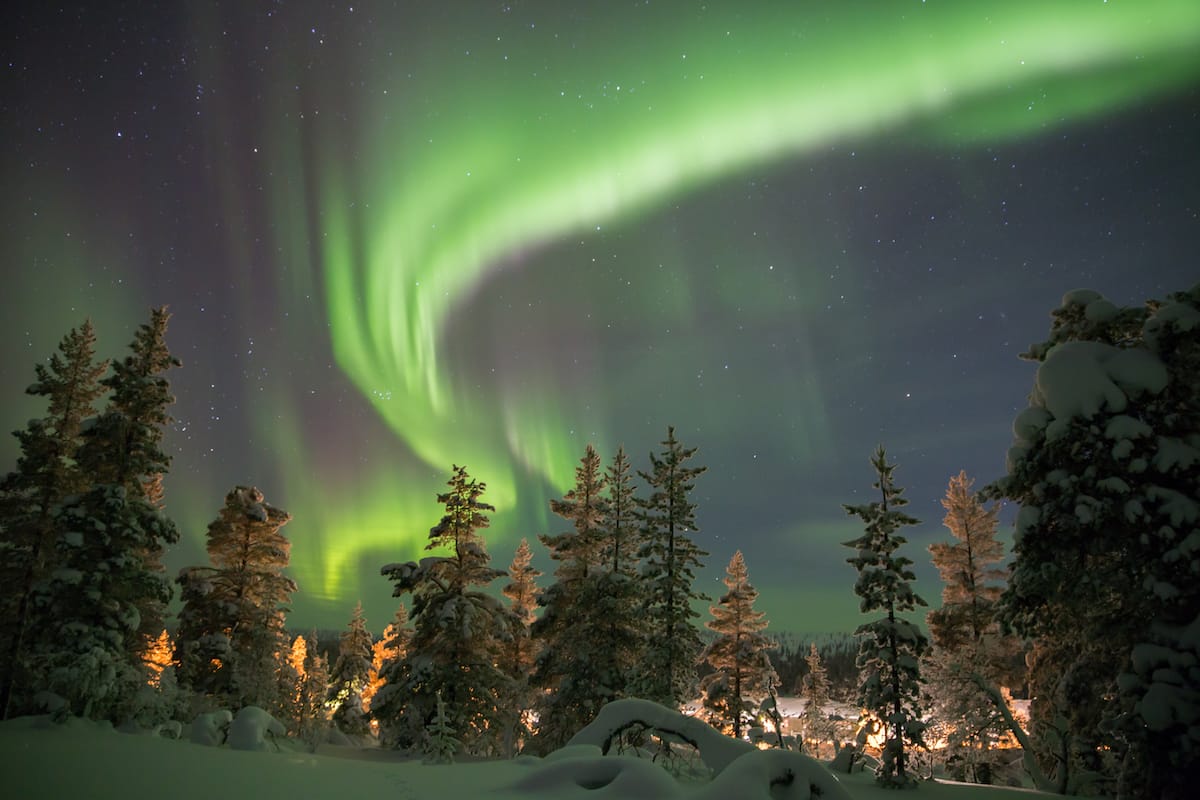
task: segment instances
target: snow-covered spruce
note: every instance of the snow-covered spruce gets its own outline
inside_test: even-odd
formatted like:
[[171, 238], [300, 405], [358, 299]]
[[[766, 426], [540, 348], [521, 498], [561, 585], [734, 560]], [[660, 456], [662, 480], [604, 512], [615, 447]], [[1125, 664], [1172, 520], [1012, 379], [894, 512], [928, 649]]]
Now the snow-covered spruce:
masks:
[[[1054, 316], [1049, 338], [1024, 355], [1039, 364], [1029, 406], [1014, 422], [1015, 440], [1008, 457], [1008, 474], [987, 489], [992, 495], [1019, 502], [1012, 577], [1001, 604], [1006, 622], [1035, 643], [1031, 657], [1035, 746], [1044, 763], [1055, 766], [1056, 787], [1064, 791], [1092, 790], [1115, 793], [1131, 786], [1145, 786], [1146, 797], [1186, 796], [1200, 775], [1200, 669], [1175, 669], [1172, 664], [1192, 663], [1197, 649], [1189, 637], [1200, 609], [1200, 353], [1200, 285], [1139, 308], [1119, 309], [1092, 291], [1068, 292]], [[1175, 710], [1164, 717], [1162, 698], [1170, 695]]]
[[925, 636], [915, 624], [900, 615], [927, 604], [910, 588], [914, 577], [911, 559], [896, 553], [906, 539], [897, 532], [903, 527], [920, 523], [900, 510], [908, 503], [891, 477], [896, 465], [888, 463], [881, 445], [870, 460], [878, 477], [873, 486], [881, 492], [881, 501], [843, 508], [864, 522], [864, 535], [844, 544], [854, 549], [857, 555], [847, 560], [859, 571], [855, 591], [861, 598], [860, 609], [864, 614], [882, 610], [886, 615], [859, 626], [860, 648], [857, 663], [860, 673], [858, 699], [860, 706], [873, 714], [883, 727], [886, 737], [876, 777], [881, 784], [894, 787], [906, 787], [915, 780], [908, 770], [906, 746], [922, 744], [925, 725], [920, 700], [921, 679], [919, 661], [928, 646]]
[[485, 543], [477, 531], [490, 524], [485, 512], [495, 509], [480, 499], [487, 485], [471, 478], [464, 467], [454, 466], [449, 491], [436, 497], [446, 510], [439, 523], [431, 529], [426, 549], [446, 548], [450, 555], [385, 565], [380, 572], [394, 582], [394, 596], [411, 594], [414, 631], [407, 653], [388, 673], [389, 681], [374, 698], [371, 710], [379, 721], [384, 742], [391, 747], [417, 748], [424, 739], [426, 728], [437, 712], [437, 692], [442, 692], [450, 723], [466, 753], [486, 756], [503, 754], [518, 710], [514, 703], [514, 681], [496, 664], [519, 621], [496, 598], [481, 589], [506, 573], [492, 568]]

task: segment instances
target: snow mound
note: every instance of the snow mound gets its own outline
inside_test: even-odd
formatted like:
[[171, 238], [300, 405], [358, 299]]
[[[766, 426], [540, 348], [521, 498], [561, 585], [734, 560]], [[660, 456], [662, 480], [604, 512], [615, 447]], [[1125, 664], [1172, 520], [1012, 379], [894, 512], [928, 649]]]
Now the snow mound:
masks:
[[757, 748], [747, 742], [724, 736], [706, 723], [655, 703], [635, 698], [626, 698], [606, 704], [592, 722], [580, 731], [568, 742], [568, 746], [588, 744], [599, 747], [602, 753], [606, 754], [614, 740], [626, 729], [639, 725], [672, 734], [695, 747], [707, 767], [718, 773], [740, 756]]
[[217, 711], [199, 714], [189, 725], [188, 738], [192, 743], [207, 746], [218, 746], [224, 743], [233, 715], [229, 710], [222, 709]]
[[851, 800], [851, 794], [834, 774], [814, 759], [793, 751], [755, 749], [735, 760], [710, 783], [694, 796], [708, 800], [722, 800], [735, 797], [741, 800], [810, 800], [815, 797], [824, 800]]
[[595, 748], [606, 754], [620, 733], [634, 726], [653, 728], [658, 735], [667, 735], [693, 745], [715, 778], [688, 796], [714, 800], [736, 797], [746, 800], [805, 800], [818, 797], [828, 800], [850, 800], [851, 796], [836, 776], [817, 761], [798, 752], [775, 750], [762, 751], [747, 742], [724, 736], [706, 723], [649, 701], [631, 698], [612, 702], [603, 707], [595, 720], [570, 739], [565, 757], [560, 755], [526, 779], [525, 789], [543, 780], [538, 788], [564, 788], [570, 783], [590, 792], [602, 788], [606, 794], [588, 794], [593, 796], [665, 798], [677, 795], [681, 788], [665, 771], [642, 760], [626, 757], [594, 758]]
[[286, 730], [283, 724], [266, 711], [256, 706], [247, 706], [240, 709], [229, 728], [228, 743], [231, 749], [253, 751], [274, 750], [278, 748], [273, 741], [274, 736], [285, 737]]
[[[681, 796], [682, 788], [668, 772], [648, 760], [622, 756], [604, 757], [595, 754], [594, 748], [588, 748], [591, 752], [569, 754], [546, 759], [540, 764], [532, 765], [530, 774], [514, 782], [510, 788], [523, 796], [565, 798], [578, 796], [603, 800], [621, 800], [625, 798], [661, 798], [665, 800]], [[569, 746], [563, 750], [575, 749]]]

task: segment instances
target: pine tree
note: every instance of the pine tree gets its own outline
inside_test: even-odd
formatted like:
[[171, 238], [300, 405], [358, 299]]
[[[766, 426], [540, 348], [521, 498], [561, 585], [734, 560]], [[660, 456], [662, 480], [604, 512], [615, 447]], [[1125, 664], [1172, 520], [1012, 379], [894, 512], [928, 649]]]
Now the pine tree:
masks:
[[956, 542], [931, 544], [932, 560], [943, 580], [942, 607], [926, 615], [934, 648], [924, 664], [930, 680], [933, 716], [947, 725], [949, 755], [962, 765], [957, 779], [972, 777], [979, 782], [987, 782], [986, 751], [1008, 728], [993, 704], [991, 694], [980, 686], [980, 680], [998, 686], [1015, 652], [1015, 641], [1002, 635], [996, 617], [1005, 571], [998, 567], [1003, 557], [1003, 547], [996, 537], [998, 507], [985, 508], [977, 495], [971, 492], [972, 481], [962, 472], [951, 478], [942, 505], [947, 511], [944, 522]]
[[1011, 578], [1001, 601], [1001, 621], [1033, 642], [1030, 678], [1033, 743], [1047, 772], [1055, 769], [1056, 789], [1167, 798], [1189, 796], [1200, 775], [1200, 727], [1167, 709], [1200, 708], [1200, 674], [1185, 665], [1200, 661], [1200, 581], [1200, 548], [1193, 545], [1200, 460], [1194, 456], [1200, 431], [1197, 379], [1200, 369], [1200, 285], [1139, 308], [1120, 309], [1093, 291], [1070, 291], [1054, 314], [1049, 338], [1022, 355], [1039, 364], [1029, 406], [1016, 417], [1007, 474], [984, 492], [1019, 503]]
[[517, 752], [532, 735], [531, 718], [534, 696], [530, 682], [538, 651], [538, 642], [531, 637], [531, 625], [536, 619], [536, 610], [541, 592], [535, 581], [542, 573], [531, 566], [532, 553], [527, 540], [522, 538], [508, 570], [509, 582], [501, 591], [510, 601], [509, 609], [514, 621], [514, 629], [510, 640], [505, 646], [500, 668], [514, 681], [514, 697], [521, 712], [516, 718], [513, 740], [507, 750]]
[[533, 667], [537, 653], [534, 642], [530, 636], [530, 627], [537, 618], [536, 611], [541, 590], [534, 581], [543, 574], [531, 566], [532, 554], [527, 540], [523, 538], [519, 544], [508, 570], [509, 582], [502, 590], [503, 595], [509, 599], [511, 613], [520, 623], [506, 649], [504, 662], [506, 672], [516, 680], [526, 682]]
[[825, 707], [830, 699], [830, 685], [826, 669], [822, 663], [820, 653], [815, 642], [811, 642], [809, 654], [805, 659], [807, 671], [803, 678], [801, 686], [801, 695], [805, 702], [803, 717], [804, 739], [813, 746], [813, 757], [820, 758], [821, 745], [832, 738], [833, 727], [825, 711]]
[[495, 509], [480, 500], [487, 486], [471, 478], [464, 467], [454, 466], [449, 492], [437, 495], [446, 512], [439, 523], [431, 529], [426, 549], [447, 549], [449, 556], [424, 558], [421, 562], [386, 564], [380, 572], [395, 583], [394, 596], [412, 593], [414, 634], [408, 654], [375, 697], [371, 709], [379, 721], [385, 741], [392, 746], [416, 748], [422, 740], [424, 732], [437, 713], [436, 698], [438, 691], [446, 698], [452, 725], [467, 751], [481, 756], [502, 752], [505, 731], [511, 730], [512, 680], [496, 666], [504, 644], [514, 627], [511, 615], [493, 596], [479, 590], [506, 573], [490, 567], [485, 543], [477, 531], [490, 525], [485, 512]]
[[365, 735], [368, 731], [368, 721], [363, 712], [363, 694], [370, 678], [373, 656], [371, 634], [367, 631], [361, 601], [356, 606], [347, 630], [340, 636], [338, 656], [330, 677], [330, 691], [328, 700], [333, 710], [333, 721], [341, 732], [353, 735]]
[[285, 618], [296, 583], [283, 574], [290, 557], [290, 543], [280, 531], [292, 515], [267, 503], [257, 488], [238, 486], [229, 492], [217, 519], [208, 526], [207, 547], [212, 566], [183, 568], [178, 577], [184, 604], [179, 616], [177, 655], [180, 685], [213, 698], [219, 707], [256, 705], [269, 710], [277, 701], [277, 653], [286, 645]]
[[541, 645], [531, 683], [545, 690], [539, 707], [538, 744], [543, 753], [557, 749], [593, 719], [603, 705], [616, 697], [613, 655], [596, 640], [603, 622], [597, 613], [599, 579], [603, 573], [602, 534], [604, 480], [597, 451], [589, 444], [576, 470], [575, 486], [560, 500], [550, 500], [551, 510], [572, 524], [572, 531], [539, 537], [559, 565], [555, 571], [555, 580], [539, 600], [545, 611], [532, 625], [533, 636]]
[[848, 562], [854, 565], [859, 575], [855, 590], [861, 599], [860, 612], [886, 611], [886, 616], [860, 625], [855, 634], [860, 637], [858, 665], [861, 674], [858, 699], [861, 706], [883, 722], [886, 738], [876, 778], [880, 785], [902, 787], [914, 782], [907, 769], [906, 745], [921, 745], [924, 726], [919, 700], [921, 680], [918, 662], [928, 645], [925, 636], [915, 624], [898, 615], [927, 604], [910, 588], [915, 576], [911, 560], [895, 552], [907, 540], [897, 532], [904, 526], [917, 525], [919, 521], [899, 510], [908, 503], [891, 477], [896, 465], [887, 463], [884, 449], [880, 445], [871, 461], [879, 479], [872, 485], [881, 492], [881, 501], [856, 506], [844, 505], [848, 514], [859, 517], [866, 527], [863, 536], [844, 544], [857, 552]]
[[5, 477], [0, 487], [0, 604], [0, 719], [8, 718], [15, 683], [24, 678], [21, 673], [26, 661], [26, 631], [35, 612], [32, 601], [34, 590], [58, 560], [55, 545], [60, 524], [57, 518], [62, 500], [87, 488], [87, 478], [78, 467], [77, 455], [81, 445], [83, 422], [95, 413], [94, 405], [104, 391], [99, 382], [109, 362], [95, 363], [95, 333], [89, 319], [78, 328], [72, 329], [62, 340], [47, 364], [35, 364], [36, 381], [25, 392], [48, 399], [47, 416], [30, 422], [24, 430], [14, 432], [22, 450], [15, 471]]
[[661, 457], [650, 454], [651, 472], [638, 472], [649, 488], [651, 496], [637, 501], [642, 529], [642, 542], [639, 552], [642, 566], [647, 642], [635, 690], [639, 696], [675, 708], [695, 697], [698, 688], [695, 666], [703, 644], [692, 620], [699, 616], [692, 608], [691, 601], [710, 599], [693, 590], [694, 572], [703, 566], [701, 559], [709, 554], [697, 546], [690, 536], [696, 532], [695, 505], [689, 498], [695, 479], [707, 468], [684, 466], [696, 454], [696, 448], [686, 449], [675, 439], [674, 428], [669, 426]]
[[704, 650], [702, 657], [714, 670], [702, 682], [703, 703], [716, 727], [740, 739], [743, 732], [743, 723], [767, 694], [768, 687], [778, 681], [767, 654], [774, 644], [760, 632], [768, 626], [764, 614], [752, 608], [759, 592], [749, 583], [748, 572], [741, 552], [737, 551], [730, 560], [724, 581], [727, 591], [710, 610], [713, 619], [706, 624], [717, 636]]

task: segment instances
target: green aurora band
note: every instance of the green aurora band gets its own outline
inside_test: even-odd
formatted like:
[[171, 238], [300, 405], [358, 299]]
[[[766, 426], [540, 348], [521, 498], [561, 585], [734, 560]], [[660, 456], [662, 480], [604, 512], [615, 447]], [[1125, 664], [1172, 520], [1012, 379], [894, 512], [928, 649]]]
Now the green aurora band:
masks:
[[[582, 448], [569, 429], [597, 430], [603, 444], [603, 412], [583, 424], [550, 375], [501, 384], [501, 407], [473, 392], [474, 377], [451, 361], [443, 345], [461, 310], [501, 269], [519, 267], [528, 251], [621, 222], [723, 177], [842, 142], [886, 135], [911, 143], [969, 145], [1031, 134], [1180, 88], [1200, 73], [1200, 3], [1190, 0], [1111, 2], [997, 2], [993, 3], [810, 3], [669, 5], [620, 11], [604, 5], [584, 22], [557, 5], [545, 9], [563, 23], [531, 26], [513, 16], [510, 27], [463, 33], [457, 12], [445, 11], [414, 39], [409, 18], [379, 19], [374, 40], [336, 50], [340, 69], [305, 73], [308, 84], [262, 121], [276, 182], [266, 188], [275, 234], [295, 254], [310, 253], [289, 271], [285, 294], [323, 296], [336, 361], [412, 454], [440, 477], [458, 462], [489, 485], [488, 499], [502, 511], [516, 504], [531, 475], [563, 489]], [[433, 516], [430, 471], [396, 468], [354, 488], [354, 511], [316, 511], [322, 544], [295, 550], [295, 570], [305, 592], [332, 599], [345, 596], [356, 558], [385, 549], [395, 552], [399, 527], [415, 553]], [[262, 421], [291, 460], [303, 464], [302, 431], [273, 417]], [[291, 471], [288, 495], [329, 499], [329, 489]], [[267, 85], [289, 85], [295, 75], [267, 76]], [[348, 86], [334, 71], [368, 78]], [[380, 463], [397, 463], [383, 455], [388, 443], [374, 443]]]

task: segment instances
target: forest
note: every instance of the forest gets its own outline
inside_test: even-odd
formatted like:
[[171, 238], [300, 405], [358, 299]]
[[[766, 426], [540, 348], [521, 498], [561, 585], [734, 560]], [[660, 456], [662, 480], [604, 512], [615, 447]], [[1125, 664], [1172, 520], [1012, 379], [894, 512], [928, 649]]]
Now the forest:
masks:
[[[943, 505], [947, 538], [919, 556], [906, 550], [907, 500], [883, 445], [870, 456], [874, 501], [843, 506], [863, 531], [844, 546], [865, 621], [852, 636], [806, 640], [771, 636], [742, 552], [729, 553], [722, 596], [707, 598], [693, 584], [709, 554], [697, 545], [695, 485], [707, 471], [671, 427], [643, 470], [619, 447], [606, 461], [591, 444], [580, 457], [571, 490], [548, 502], [565, 531], [537, 537], [556, 567], [549, 577], [534, 569], [532, 544], [523, 540], [507, 569], [492, 563], [485, 536], [491, 512], [485, 481], [456, 464], [431, 506], [426, 558], [379, 565], [397, 600], [395, 618], [377, 638], [357, 607], [336, 639], [289, 630], [287, 613], [298, 586], [287, 574], [291, 545], [283, 531], [292, 516], [251, 486], [233, 486], [207, 530], [208, 562], [167, 575], [163, 555], [180, 537], [162, 486], [171, 462], [162, 445], [172, 403], [167, 308], [153, 309], [121, 360], [97, 360], [95, 331], [87, 320], [67, 333], [26, 392], [45, 401], [45, 414], [16, 432], [21, 456], [0, 485], [0, 702], [4, 719], [34, 713], [177, 731], [185, 724], [221, 739], [238, 713], [258, 708], [265, 731], [315, 746], [332, 738], [413, 752], [431, 763], [549, 754], [565, 746], [612, 704], [633, 697], [698, 717], [722, 735], [809, 754], [846, 770], [869, 760], [880, 784], [901, 789], [934, 774], [980, 783], [1019, 781], [1059, 794], [1182, 798], [1200, 777], [1200, 285], [1133, 308], [1119, 308], [1092, 291], [1071, 291], [1053, 313], [1049, 336], [1024, 355], [1038, 366], [1028, 405], [1015, 419], [1006, 475], [977, 491], [966, 473], [949, 476]], [[931, 557], [943, 583], [935, 608], [912, 587], [914, 558]], [[1011, 554], [999, 540], [999, 501], [1018, 506]], [[648, 730], [623, 732], [632, 747], [673, 747]], [[785, 719], [779, 698], [800, 698], [801, 713]]]

